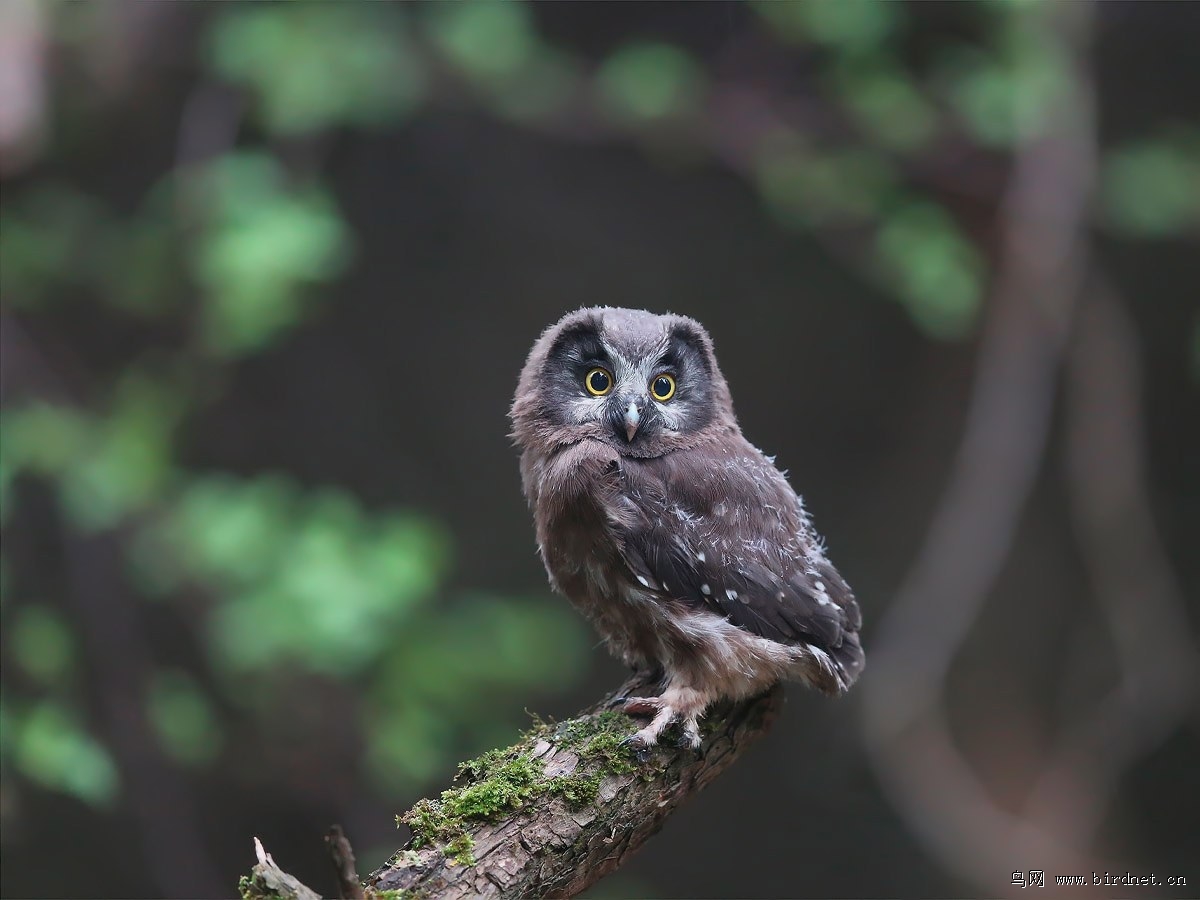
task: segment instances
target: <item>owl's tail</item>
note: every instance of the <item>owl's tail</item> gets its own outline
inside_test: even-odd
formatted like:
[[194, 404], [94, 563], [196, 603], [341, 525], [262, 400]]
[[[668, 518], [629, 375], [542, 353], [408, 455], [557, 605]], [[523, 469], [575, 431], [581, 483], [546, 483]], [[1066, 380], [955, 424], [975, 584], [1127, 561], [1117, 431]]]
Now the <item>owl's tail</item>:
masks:
[[834, 696], [844, 693], [854, 684], [865, 666], [865, 655], [857, 632], [846, 632], [839, 646], [828, 651], [810, 643], [798, 648], [803, 679], [826, 695]]

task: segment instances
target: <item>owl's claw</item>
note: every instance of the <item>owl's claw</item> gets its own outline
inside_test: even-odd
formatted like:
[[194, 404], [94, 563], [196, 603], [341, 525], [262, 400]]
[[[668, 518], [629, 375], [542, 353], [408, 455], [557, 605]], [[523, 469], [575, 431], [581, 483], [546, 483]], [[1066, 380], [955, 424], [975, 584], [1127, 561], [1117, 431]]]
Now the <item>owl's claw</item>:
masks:
[[701, 744], [701, 737], [698, 724], [696, 717], [691, 717], [683, 723], [677, 744], [681, 748], [689, 748], [695, 751], [699, 751]]
[[624, 739], [623, 744], [630, 748], [636, 760], [639, 764], [647, 762], [649, 758], [653, 742], [648, 742], [640, 731]]
[[629, 678], [621, 688], [620, 693], [607, 702], [608, 708], [615, 708], [621, 706], [637, 693], [645, 691], [653, 692], [662, 688], [662, 681], [664, 677], [664, 669], [660, 666], [631, 666], [631, 673]]

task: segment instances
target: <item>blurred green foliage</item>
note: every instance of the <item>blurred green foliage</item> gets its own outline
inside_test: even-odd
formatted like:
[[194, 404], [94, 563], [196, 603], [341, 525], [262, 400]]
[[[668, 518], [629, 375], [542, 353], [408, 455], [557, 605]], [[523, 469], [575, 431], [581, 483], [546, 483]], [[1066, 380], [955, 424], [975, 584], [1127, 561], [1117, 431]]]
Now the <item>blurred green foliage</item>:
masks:
[[[365, 770], [377, 789], [401, 793], [446, 766], [462, 728], [494, 729], [494, 700], [500, 693], [573, 678], [585, 658], [582, 625], [558, 604], [447, 595], [452, 539], [435, 519], [407, 509], [367, 511], [360, 498], [334, 487], [312, 488], [271, 472], [247, 478], [190, 469], [180, 459], [179, 429], [222, 387], [221, 369], [280, 340], [309, 314], [351, 261], [354, 236], [321, 178], [302, 175], [269, 149], [249, 147], [171, 170], [132, 212], [119, 215], [66, 183], [41, 182], [0, 211], [0, 285], [5, 305], [35, 320], [81, 298], [99, 299], [117, 316], [173, 322], [187, 337], [170, 352], [132, 360], [110, 384], [92, 384], [76, 399], [15, 398], [0, 412], [0, 520], [7, 526], [19, 515], [25, 488], [36, 482], [52, 489], [72, 540], [119, 532], [127, 576], [143, 601], [190, 610], [190, 598], [203, 597], [203, 608], [190, 632], [200, 645], [199, 669], [174, 664], [148, 674], [142, 701], [148, 728], [168, 758], [189, 769], [217, 765], [234, 731], [266, 742], [288, 739], [271, 731], [281, 702], [298, 680], [319, 678], [362, 697], [353, 707], [363, 736]], [[537, 40], [527, 8], [511, 4], [448, 6], [423, 11], [424, 44], [411, 34], [409, 8], [332, 5], [227, 8], [212, 16], [204, 56], [213, 76], [245, 92], [264, 134], [288, 138], [345, 126], [394, 127], [425, 101], [429, 60], [441, 55], [479, 83], [482, 96], [502, 114], [525, 115], [563, 103], [573, 62]], [[53, 595], [38, 603], [4, 570], [4, 646], [22, 680], [4, 683], [2, 766], [40, 785], [98, 805], [113, 803], [121, 790], [117, 764], [85, 718], [80, 635]], [[90, 27], [73, 13], [63, 13], [67, 29]]]
[[35, 308], [63, 288], [86, 285], [102, 262], [99, 258], [97, 237], [106, 221], [100, 203], [63, 185], [43, 184], [19, 197], [15, 202], [6, 201], [0, 216], [0, 290], [5, 302], [19, 308]]
[[904, 9], [902, 4], [875, 2], [871, 0], [842, 0], [838, 2], [775, 2], [771, 0], [757, 0], [753, 4], [755, 10], [766, 19], [776, 34], [784, 40], [802, 47], [815, 45], [844, 53], [858, 53], [879, 47], [904, 26]]
[[1179, 128], [1164, 134], [1115, 147], [1107, 155], [1101, 173], [1101, 201], [1106, 222], [1116, 231], [1126, 236], [1151, 238], [1164, 237], [1200, 229], [1200, 130]]
[[473, 78], [480, 80], [511, 77], [529, 63], [537, 48], [530, 9], [525, 4], [485, 0], [484, 2], [453, 4], [434, 4], [425, 10], [425, 27], [434, 44], [453, 64]]
[[[1005, 148], [1037, 136], [1047, 111], [1060, 95], [1066, 83], [1065, 67], [1052, 40], [1048, 42], [1039, 28], [1028, 26], [999, 30], [1005, 38], [995, 48], [966, 45], [948, 47], [939, 62], [936, 77], [961, 123], [971, 136], [985, 146]], [[1025, 22], [1021, 16], [1014, 16], [1012, 21]], [[1037, 11], [1024, 14], [1030, 18]]]
[[836, 93], [865, 133], [883, 148], [901, 153], [917, 151], [925, 147], [935, 137], [940, 125], [938, 113], [917, 82], [898, 61], [884, 54], [848, 56], [837, 64], [832, 77]]
[[296, 664], [336, 676], [351, 676], [376, 659], [396, 638], [397, 632], [419, 603], [428, 598], [447, 570], [447, 539], [432, 521], [401, 514], [366, 515], [352, 495], [331, 489], [302, 491], [290, 482], [268, 477], [243, 485], [219, 476], [195, 479], [182, 493], [158, 535], [172, 552], [156, 558], [176, 562], [182, 574], [225, 589], [230, 597], [210, 622], [211, 648], [220, 669], [236, 676], [283, 664]]
[[10, 626], [14, 660], [27, 676], [40, 684], [52, 686], [63, 681], [70, 673], [74, 663], [74, 640], [68, 625], [56, 611], [37, 604], [28, 604], [17, 611]]
[[[279, 673], [304, 673], [356, 685], [364, 694], [359, 723], [368, 739], [365, 763], [378, 788], [400, 792], [444, 766], [459, 729], [486, 722], [495, 693], [544, 683], [576, 673], [585, 655], [579, 623], [559, 606], [480, 597], [447, 604], [438, 595], [449, 566], [449, 538], [433, 520], [407, 512], [367, 513], [352, 495], [336, 489], [305, 489], [278, 475], [239, 481], [226, 476], [183, 472], [147, 494], [140, 481], [128, 492], [127, 474], [140, 471], [145, 452], [113, 453], [95, 431], [118, 430], [120, 415], [95, 421], [41, 404], [7, 413], [3, 443], [8, 464], [56, 483], [65, 513], [85, 532], [121, 521], [135, 530], [128, 546], [128, 572], [147, 598], [166, 602], [198, 590], [210, 599], [203, 636], [208, 677], [225, 699], [219, 706], [196, 677], [178, 668], [155, 673], [147, 687], [147, 718], [165, 753], [182, 766], [205, 766], [217, 761], [230, 725], [218, 706], [241, 708], [256, 722], [267, 722], [288, 682]], [[110, 802], [117, 790], [115, 770], [103, 747], [85, 733], [70, 712], [80, 687], [72, 678], [75, 638], [63, 617], [45, 606], [18, 602], [3, 637], [17, 664], [51, 698], [18, 717], [5, 705], [6, 724], [16, 736], [5, 757], [28, 778], [92, 802]], [[79, 494], [78, 473], [107, 468], [112, 479], [97, 477], [100, 493]], [[40, 447], [71, 448], [70, 453], [31, 454]]]
[[819, 151], [807, 147], [796, 138], [765, 149], [755, 166], [756, 185], [770, 211], [784, 224], [804, 228], [840, 227], [869, 224], [876, 221], [898, 190], [892, 166], [881, 154], [862, 147], [836, 151]]
[[368, 7], [329, 3], [300, 4], [284, 12], [267, 6], [239, 8], [217, 18], [209, 36], [209, 61], [216, 73], [232, 84], [245, 86], [257, 100], [256, 112], [267, 132], [283, 136], [299, 134], [345, 125], [388, 126], [414, 112], [426, 93], [425, 67], [408, 35], [404, 7], [385, 3]]
[[176, 399], [168, 390], [132, 369], [116, 386], [114, 399], [104, 413], [84, 413], [77, 409], [38, 402], [4, 410], [0, 453], [5, 469], [14, 474], [24, 469], [56, 480], [64, 510], [77, 529], [87, 532], [113, 527], [126, 515], [156, 500], [171, 475], [170, 440], [180, 412]]
[[703, 100], [704, 77], [700, 66], [682, 49], [663, 43], [635, 42], [619, 48], [603, 64], [597, 74], [597, 86], [601, 100], [616, 116], [637, 120], [651, 120], [694, 112]]
[[304, 287], [333, 281], [348, 262], [350, 238], [329, 194], [319, 187], [300, 188], [288, 185], [284, 170], [274, 158], [260, 154], [230, 154], [205, 169], [188, 188], [204, 201], [206, 227], [195, 248], [194, 275], [207, 294], [205, 327], [208, 343], [221, 353], [236, 354], [258, 349], [301, 316]]
[[1, 745], [24, 776], [46, 788], [57, 790], [94, 805], [107, 805], [115, 801], [119, 788], [119, 777], [109, 752], [85, 731], [72, 712], [63, 703], [49, 699], [38, 701], [20, 712], [4, 707], [4, 730], [11, 736]]
[[149, 686], [148, 716], [157, 737], [165, 752], [178, 763], [187, 766], [207, 765], [215, 760], [224, 742], [224, 730], [220, 719], [206, 693], [189, 673], [182, 670], [175, 669], [156, 673]]
[[893, 275], [902, 299], [913, 317], [925, 331], [937, 337], [956, 338], [968, 334], [981, 306], [984, 274], [984, 264], [977, 250], [942, 207], [935, 204], [916, 202], [891, 211], [879, 232], [877, 247], [881, 261]]

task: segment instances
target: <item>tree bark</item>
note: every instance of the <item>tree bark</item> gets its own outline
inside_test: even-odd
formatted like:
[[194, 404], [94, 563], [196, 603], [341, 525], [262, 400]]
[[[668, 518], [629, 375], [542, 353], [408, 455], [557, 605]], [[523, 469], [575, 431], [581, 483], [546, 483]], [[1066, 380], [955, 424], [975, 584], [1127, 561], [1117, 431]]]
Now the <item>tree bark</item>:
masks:
[[[664, 743], [640, 759], [610, 738], [626, 724], [630, 734], [637, 726], [614, 718], [611, 708], [637, 686], [634, 680], [569, 721], [535, 730], [523, 743], [484, 757], [529, 763], [539, 774], [501, 815], [468, 816], [456, 822], [454, 834], [436, 838], [416, 824], [413, 837], [388, 863], [364, 879], [366, 897], [397, 890], [402, 897], [457, 898], [573, 897], [616, 869], [651, 837], [682, 802], [713, 780], [770, 728], [783, 701], [780, 687], [748, 701], [716, 705], [705, 718], [700, 751]], [[266, 886], [262, 861], [242, 887], [245, 896], [282, 896]], [[442, 810], [446, 799], [419, 803], [410, 816], [422, 809]], [[474, 782], [470, 776], [463, 783], [468, 790]], [[271, 881], [280, 883], [277, 866]]]

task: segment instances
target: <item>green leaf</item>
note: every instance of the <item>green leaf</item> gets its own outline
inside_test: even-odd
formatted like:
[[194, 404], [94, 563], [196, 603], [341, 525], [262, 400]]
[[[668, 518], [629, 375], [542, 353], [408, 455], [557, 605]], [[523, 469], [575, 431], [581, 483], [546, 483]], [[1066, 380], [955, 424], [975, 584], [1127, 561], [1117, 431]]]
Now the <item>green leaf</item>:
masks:
[[368, 775], [376, 788], [393, 796], [399, 796], [412, 790], [413, 785], [426, 781], [445, 768], [446, 761], [452, 751], [453, 725], [449, 718], [433, 708], [405, 704], [401, 706], [379, 707], [363, 718], [361, 726], [366, 737], [365, 763]]
[[452, 745], [454, 733], [466, 727], [478, 732], [487, 720], [497, 698], [513, 692], [575, 679], [585, 667], [590, 638], [582, 621], [568, 608], [548, 603], [475, 596], [460, 601], [444, 614], [416, 620], [414, 629], [398, 633], [361, 710], [362, 726], [369, 735], [367, 769], [379, 789], [398, 793], [434, 773]]
[[[14, 485], [19, 469], [4, 448], [3, 436], [3, 428], [0, 426], [0, 526], [6, 525], [14, 507]], [[7, 417], [0, 414], [0, 420], [7, 421]]]
[[538, 121], [564, 109], [578, 90], [582, 79], [579, 62], [565, 52], [551, 47], [540, 47], [522, 67], [509, 75], [488, 80], [482, 83], [491, 106], [498, 115], [519, 122]]
[[895, 179], [889, 164], [877, 154], [865, 149], [852, 149], [831, 153], [823, 153], [794, 146], [764, 151], [754, 170], [757, 188], [772, 214], [785, 225], [801, 227], [854, 224], [875, 219], [895, 189]]
[[294, 488], [280, 477], [266, 476], [243, 483], [217, 476], [194, 479], [183, 492], [167, 527], [166, 537], [185, 566], [219, 588], [235, 588], [254, 584], [277, 570], [289, 538], [298, 502]]
[[28, 470], [46, 476], [56, 476], [80, 458], [92, 436], [92, 425], [86, 416], [71, 408], [37, 401], [25, 406], [4, 409], [3, 426], [0, 430], [0, 454], [11, 471]]
[[433, 41], [454, 64], [474, 78], [483, 81], [511, 76], [525, 66], [534, 55], [537, 45], [530, 11], [526, 4], [509, 0], [475, 0], [467, 3], [433, 3], [423, 7], [427, 28]]
[[213, 762], [222, 747], [223, 737], [219, 722], [205, 693], [187, 673], [180, 670], [157, 672], [151, 681], [148, 699], [148, 713], [150, 722], [165, 752], [179, 763], [189, 766], [200, 766]]
[[[1068, 66], [1059, 47], [1038, 26], [1012, 27], [1004, 32], [998, 47], [986, 50], [967, 45], [949, 46], [940, 58], [937, 79], [967, 131], [983, 145], [1004, 148], [1032, 139], [1043, 130], [1048, 112], [1058, 104], [1069, 83]], [[1040, 8], [1034, 7], [1029, 15], [1040, 14]]]
[[42, 605], [30, 605], [17, 610], [12, 622], [6, 629], [6, 640], [15, 663], [31, 678], [45, 685], [60, 684], [71, 672], [75, 649], [71, 632], [63, 618], [54, 610]]
[[184, 410], [178, 394], [147, 375], [134, 371], [125, 377], [118, 386], [110, 415], [95, 425], [89, 450], [78, 463], [63, 473], [61, 485], [63, 503], [73, 522], [86, 531], [110, 528], [131, 512], [144, 508], [158, 498], [171, 477], [171, 442], [176, 424]]
[[691, 112], [699, 106], [704, 92], [703, 69], [683, 50], [670, 44], [636, 41], [622, 46], [604, 62], [596, 76], [596, 86], [602, 101], [616, 116], [638, 120], [652, 120]]
[[1150, 238], [1164, 237], [1179, 233], [1200, 223], [1200, 140], [1189, 146], [1184, 141], [1163, 137], [1130, 143], [1110, 151], [1104, 157], [1101, 172], [1101, 203], [1106, 223], [1114, 230], [1127, 236]]
[[180, 243], [169, 216], [154, 204], [150, 204], [132, 220], [122, 225], [116, 225], [102, 233], [103, 263], [96, 279], [104, 288], [103, 296], [106, 303], [122, 312], [143, 318], [158, 317], [178, 310], [183, 292], [179, 277], [183, 266]]
[[224, 158], [205, 174], [212, 221], [202, 239], [197, 243], [194, 264], [197, 278], [206, 291], [205, 327], [210, 344], [221, 353], [235, 355], [256, 351], [303, 315], [306, 289], [335, 279], [349, 260], [350, 235], [331, 198], [318, 188], [289, 189], [277, 161], [267, 156], [248, 154]]
[[100, 261], [95, 250], [97, 236], [104, 233], [108, 217], [95, 199], [64, 185], [48, 183], [18, 197], [16, 202], [0, 213], [0, 292], [7, 302], [19, 308], [39, 306], [59, 286], [87, 284]]
[[864, 130], [884, 147], [899, 151], [913, 151], [925, 146], [935, 135], [939, 126], [937, 113], [913, 79], [896, 61], [881, 54], [864, 58], [854, 58], [838, 68], [835, 80], [838, 94]]
[[214, 20], [208, 42], [210, 64], [224, 79], [253, 90], [258, 102], [258, 111], [267, 130], [278, 135], [296, 135], [344, 125], [382, 125], [408, 117], [424, 99], [427, 80], [424, 63], [407, 35], [401, 6], [388, 4], [311, 3], [224, 7]]
[[43, 701], [17, 722], [14, 753], [16, 767], [27, 778], [47, 788], [71, 795], [94, 806], [109, 806], [116, 797], [119, 787], [118, 773], [106, 749], [87, 734], [65, 708], [53, 701]]
[[902, 4], [869, 0], [756, 0], [752, 4], [753, 9], [762, 16], [776, 34], [784, 40], [793, 43], [813, 42], [848, 51], [866, 50], [882, 44], [896, 31], [903, 20], [904, 12]]
[[210, 619], [210, 647], [218, 666], [238, 671], [257, 670], [285, 661], [337, 677], [362, 670], [387, 649], [390, 634], [436, 587], [446, 567], [446, 540], [432, 522], [392, 513], [366, 515], [354, 497], [339, 490], [321, 489], [304, 494], [287, 482], [273, 478], [241, 483], [228, 479], [205, 478], [187, 486], [163, 533], [187, 572], [221, 594], [222, 600]]
[[876, 252], [884, 271], [896, 279], [895, 290], [918, 326], [929, 335], [943, 339], [954, 339], [966, 335], [974, 325], [982, 302], [983, 280], [983, 262], [975, 248], [961, 233], [951, 218], [941, 207], [925, 202], [913, 202], [902, 207], [888, 217], [877, 238]]

